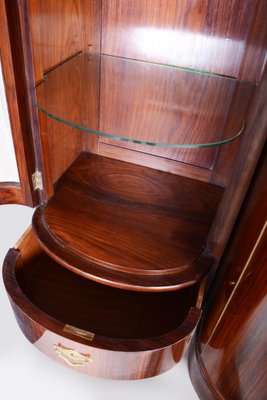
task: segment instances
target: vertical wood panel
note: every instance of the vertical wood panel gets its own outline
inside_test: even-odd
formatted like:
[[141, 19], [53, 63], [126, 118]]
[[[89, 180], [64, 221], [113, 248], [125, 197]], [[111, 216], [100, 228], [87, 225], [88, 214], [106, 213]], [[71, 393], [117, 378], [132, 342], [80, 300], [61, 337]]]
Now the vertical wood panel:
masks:
[[[32, 80], [31, 47], [29, 41], [27, 26], [27, 5], [23, 2], [13, 1], [15, 2], [1, 2], [0, 11], [0, 16], [1, 20], [0, 27], [1, 57], [8, 104], [10, 112], [10, 118], [13, 137], [20, 179], [20, 187], [15, 187], [13, 199], [9, 201], [31, 205], [35, 204], [41, 199], [45, 198], [46, 194], [45, 190], [38, 193], [34, 192], [32, 187], [31, 176], [37, 167], [43, 173], [43, 161], [40, 152], [40, 142], [38, 134], [38, 127], [36, 124], [36, 116], [32, 106], [33, 81]], [[1, 190], [8, 190], [7, 195], [11, 196], [6, 184]]]
[[27, 162], [26, 157], [22, 132], [20, 121], [17, 95], [16, 91], [12, 57], [6, 12], [5, 3], [0, 1], [0, 54], [3, 76], [5, 87], [11, 128], [19, 174], [20, 183], [19, 187], [15, 186], [11, 187], [3, 184], [0, 190], [0, 203], [24, 203], [32, 206], [32, 199]]
[[29, 0], [29, 7], [30, 25], [33, 48], [34, 61], [36, 68], [36, 81], [41, 80], [45, 71], [65, 60], [79, 51], [88, 51], [88, 45], [94, 45], [98, 50], [100, 42], [100, 30], [99, 3], [95, 0], [88, 1], [82, 0]]
[[[229, 112], [225, 128], [225, 133], [230, 135], [238, 131], [240, 124], [241, 118], [246, 125], [247, 118], [249, 107], [253, 99], [255, 92], [255, 87], [251, 85], [245, 85], [237, 84], [236, 89], [229, 108]], [[230, 181], [232, 169], [240, 146], [245, 137], [244, 132], [238, 140], [217, 148], [217, 153], [213, 167], [210, 183], [226, 187]], [[222, 137], [225, 138], [226, 134]]]
[[267, 91], [267, 69], [265, 72], [262, 81], [255, 95], [249, 111], [246, 130], [232, 169], [230, 182], [220, 205], [212, 228], [209, 234], [207, 248], [216, 258], [220, 259], [224, 250], [228, 238], [232, 230], [240, 208], [243, 201], [264, 145], [266, 141], [267, 133], [267, 113], [266, 109]]
[[[93, 45], [95, 52], [100, 50], [101, 3], [96, 0], [61, 0], [57, 1], [53, 0], [29, 0], [29, 10], [31, 35], [33, 50], [36, 82], [42, 79], [45, 71], [50, 69], [72, 56], [79, 51], [89, 51], [89, 45]], [[42, 116], [41, 121], [42, 137], [48, 147], [46, 154], [49, 159], [51, 180], [55, 182], [64, 171], [84, 148], [87, 150], [93, 149], [97, 150], [97, 143], [96, 139], [83, 134], [77, 130], [65, 126], [48, 118], [46, 122]], [[62, 95], [60, 104], [68, 104], [68, 86], [74, 84], [86, 84], [77, 75], [71, 76], [65, 82], [66, 93]], [[86, 101], [83, 97], [77, 101], [75, 105], [75, 110], [70, 108], [69, 112], [79, 112], [79, 106], [85, 107]]]
[[253, 24], [251, 27], [249, 35], [247, 39], [247, 43], [246, 48], [243, 59], [243, 64], [240, 72], [239, 79], [242, 79], [252, 81], [259, 82], [263, 72], [263, 68], [266, 61], [267, 41], [267, 4], [266, 0], [259, 0], [258, 5], [257, 12], [254, 18]]

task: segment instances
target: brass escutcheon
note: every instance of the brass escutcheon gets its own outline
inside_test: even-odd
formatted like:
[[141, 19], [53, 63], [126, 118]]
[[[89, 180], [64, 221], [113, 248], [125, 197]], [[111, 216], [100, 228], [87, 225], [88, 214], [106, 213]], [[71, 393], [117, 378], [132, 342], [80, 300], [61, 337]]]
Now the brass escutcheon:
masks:
[[91, 354], [81, 354], [74, 350], [66, 347], [61, 344], [55, 345], [56, 344], [53, 345], [55, 353], [61, 358], [68, 364], [72, 366], [84, 366], [88, 364], [88, 362], [93, 362], [93, 359]]

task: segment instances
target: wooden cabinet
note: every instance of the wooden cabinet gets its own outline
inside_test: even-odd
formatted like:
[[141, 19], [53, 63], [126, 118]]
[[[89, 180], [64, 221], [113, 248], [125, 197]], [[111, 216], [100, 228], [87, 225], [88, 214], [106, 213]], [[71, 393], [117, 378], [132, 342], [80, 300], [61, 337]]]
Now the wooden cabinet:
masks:
[[[4, 279], [17, 320], [26, 337], [43, 351], [67, 365], [93, 375], [111, 378], [137, 379], [161, 374], [178, 362], [200, 318], [202, 299], [223, 253], [266, 139], [266, 86], [264, 68], [266, 46], [265, 1], [254, 2], [222, 1], [102, 1], [93, 0], [45, 1], [17, 0], [1, 3], [1, 54], [21, 182], [15, 202], [36, 206], [31, 228], [7, 255], [4, 267]], [[11, 202], [3, 186], [0, 191], [1, 201]]]

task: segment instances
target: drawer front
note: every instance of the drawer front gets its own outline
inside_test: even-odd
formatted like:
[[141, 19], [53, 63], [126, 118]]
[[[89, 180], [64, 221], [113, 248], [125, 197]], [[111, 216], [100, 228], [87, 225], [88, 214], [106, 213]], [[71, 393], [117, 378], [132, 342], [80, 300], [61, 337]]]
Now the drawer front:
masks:
[[[55, 333], [36, 322], [22, 311], [12, 299], [10, 299], [17, 321], [24, 335], [41, 351], [59, 363], [77, 371], [92, 376], [111, 379], [126, 379], [130, 380], [147, 378], [158, 375], [167, 371], [175, 365], [183, 355], [186, 345], [192, 336], [192, 332], [179, 342], [161, 349], [142, 351], [125, 351], [109, 350], [98, 348], [78, 342], [63, 335], [64, 331], [64, 326], [61, 327], [62, 335]], [[116, 348], [116, 341], [113, 346]]]

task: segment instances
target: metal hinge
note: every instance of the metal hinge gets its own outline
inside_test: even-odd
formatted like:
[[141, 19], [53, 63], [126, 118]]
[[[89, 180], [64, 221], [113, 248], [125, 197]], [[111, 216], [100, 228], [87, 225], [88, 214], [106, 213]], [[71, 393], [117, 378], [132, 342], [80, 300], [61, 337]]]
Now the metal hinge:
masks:
[[37, 169], [32, 175], [32, 181], [34, 190], [40, 189], [38, 190], [43, 190], [43, 184], [42, 173]]

